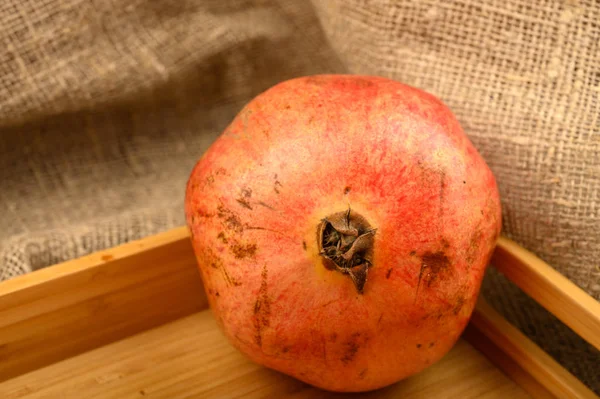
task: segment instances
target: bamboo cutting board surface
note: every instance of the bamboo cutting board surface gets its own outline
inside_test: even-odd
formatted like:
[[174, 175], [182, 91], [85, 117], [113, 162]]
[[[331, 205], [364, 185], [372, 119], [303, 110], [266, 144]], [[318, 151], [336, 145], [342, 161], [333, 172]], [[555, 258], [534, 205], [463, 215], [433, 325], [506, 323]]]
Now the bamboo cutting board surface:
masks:
[[[0, 398], [80, 398], [83, 393], [86, 398], [267, 398], [273, 397], [316, 398], [345, 397], [315, 389], [294, 379], [254, 364], [245, 358], [232, 347], [218, 329], [210, 311], [206, 310], [189, 316], [1, 383]], [[464, 340], [460, 340], [445, 358], [420, 374], [387, 388], [378, 391], [351, 396], [357, 398], [497, 398], [527, 398], [527, 394], [480, 353]]]

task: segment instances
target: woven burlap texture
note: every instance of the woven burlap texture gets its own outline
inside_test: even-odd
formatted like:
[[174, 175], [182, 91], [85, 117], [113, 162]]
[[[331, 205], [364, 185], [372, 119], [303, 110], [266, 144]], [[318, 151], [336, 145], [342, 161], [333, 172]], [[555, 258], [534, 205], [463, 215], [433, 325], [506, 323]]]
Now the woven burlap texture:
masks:
[[[595, 1], [464, 1], [250, 0], [231, 2], [220, 0], [135, 0], [124, 2], [105, 0], [2, 0], [0, 8], [0, 280], [183, 224], [183, 195], [186, 178], [198, 158], [247, 100], [271, 85], [294, 76], [328, 72], [375, 74], [390, 77], [432, 92], [448, 104], [497, 176], [503, 204], [504, 234], [540, 256], [594, 297], [600, 300], [600, 23], [600, 4]], [[598, 392], [598, 353], [521, 296], [501, 277], [491, 274], [483, 293], [510, 319]]]

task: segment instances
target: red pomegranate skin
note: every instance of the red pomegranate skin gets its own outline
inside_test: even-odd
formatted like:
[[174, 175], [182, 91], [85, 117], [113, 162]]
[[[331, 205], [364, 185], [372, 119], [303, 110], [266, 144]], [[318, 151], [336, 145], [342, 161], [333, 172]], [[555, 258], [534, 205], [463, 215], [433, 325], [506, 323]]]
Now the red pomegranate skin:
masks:
[[[442, 358], [457, 341], [473, 310], [485, 269], [501, 230], [501, 209], [495, 178], [448, 108], [434, 96], [399, 82], [380, 77], [347, 75], [318, 75], [289, 80], [272, 87], [249, 102], [197, 163], [188, 182], [185, 201], [186, 218], [209, 302], [219, 325], [232, 344], [253, 361], [323, 389], [343, 392], [372, 390], [397, 382], [420, 371]], [[366, 284], [360, 293], [349, 275], [326, 267], [318, 230], [324, 219], [349, 209], [352, 215], [362, 215], [375, 230]]]

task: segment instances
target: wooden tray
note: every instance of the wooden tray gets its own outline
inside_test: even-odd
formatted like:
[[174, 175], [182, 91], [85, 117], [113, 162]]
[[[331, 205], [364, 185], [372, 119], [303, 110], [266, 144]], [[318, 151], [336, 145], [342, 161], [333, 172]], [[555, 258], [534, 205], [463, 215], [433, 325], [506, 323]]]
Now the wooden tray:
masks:
[[[168, 232], [38, 271], [0, 284], [0, 398], [194, 398], [273, 397], [324, 398], [340, 396], [313, 388], [294, 379], [256, 365], [234, 350], [217, 328], [207, 304], [186, 228], [182, 227]], [[481, 300], [461, 340], [441, 361], [418, 375], [381, 390], [359, 395], [364, 397], [489, 398], [553, 397], [566, 398], [595, 398], [593, 393]], [[492, 262], [521, 288], [595, 346], [600, 348], [600, 304], [541, 261], [508, 240], [501, 238]]]

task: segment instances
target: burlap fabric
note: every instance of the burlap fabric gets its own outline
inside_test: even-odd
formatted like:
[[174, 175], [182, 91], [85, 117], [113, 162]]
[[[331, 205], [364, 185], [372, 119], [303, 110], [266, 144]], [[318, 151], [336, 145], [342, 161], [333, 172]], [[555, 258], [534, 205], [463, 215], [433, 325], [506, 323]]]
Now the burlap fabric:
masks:
[[[530, 2], [526, 0], [445, 1], [273, 0], [133, 0], [125, 2], [106, 0], [2, 0], [0, 8], [0, 280], [183, 224], [183, 195], [186, 180], [195, 161], [247, 100], [267, 87], [293, 76], [327, 72], [346, 72], [384, 75], [430, 91], [448, 103], [498, 178], [503, 203], [504, 233], [537, 254], [596, 298], [600, 300], [600, 90], [600, 5], [596, 0]], [[484, 294], [502, 313], [589, 385], [600, 392], [598, 369], [600, 355], [494, 272], [484, 284]]]

